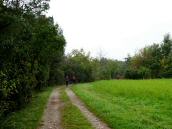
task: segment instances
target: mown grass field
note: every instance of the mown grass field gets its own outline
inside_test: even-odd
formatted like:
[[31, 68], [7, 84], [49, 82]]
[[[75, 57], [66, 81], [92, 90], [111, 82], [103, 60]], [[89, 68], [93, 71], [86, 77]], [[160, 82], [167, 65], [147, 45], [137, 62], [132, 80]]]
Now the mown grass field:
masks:
[[172, 129], [172, 79], [162, 79], [160, 80], [119, 80], [99, 81], [91, 83], [83, 84], [79, 84], [73, 87], [73, 91], [79, 96], [81, 100], [83, 100], [90, 110], [92, 111], [112, 128], [115, 129]]

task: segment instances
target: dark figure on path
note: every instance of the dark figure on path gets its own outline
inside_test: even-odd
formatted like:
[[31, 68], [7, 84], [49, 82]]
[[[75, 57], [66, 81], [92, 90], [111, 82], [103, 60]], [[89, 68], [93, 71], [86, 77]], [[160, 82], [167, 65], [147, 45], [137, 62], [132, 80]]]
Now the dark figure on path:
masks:
[[69, 76], [67, 74], [65, 78], [66, 86], [67, 88], [69, 84]]

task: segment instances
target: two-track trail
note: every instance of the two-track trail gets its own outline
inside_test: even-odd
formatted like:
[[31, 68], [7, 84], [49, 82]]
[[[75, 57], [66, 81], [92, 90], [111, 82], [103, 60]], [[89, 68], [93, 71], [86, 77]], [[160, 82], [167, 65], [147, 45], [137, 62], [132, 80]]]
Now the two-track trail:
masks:
[[[63, 109], [63, 103], [60, 99], [60, 88], [55, 88], [52, 93], [49, 99], [46, 109], [45, 109], [43, 118], [40, 124], [40, 128], [39, 126], [38, 129], [63, 129], [63, 127], [61, 125], [61, 113], [60, 111], [62, 107]], [[70, 99], [70, 100], [74, 106], [75, 105], [78, 109], [79, 108], [81, 112], [88, 120], [95, 129], [110, 129], [107, 125], [98, 118], [91, 112], [87, 109], [83, 102], [76, 96], [70, 88], [66, 88], [66, 92]]]
[[107, 125], [98, 118], [91, 112], [87, 109], [83, 102], [75, 95], [71, 89], [67, 88], [66, 91], [66, 92], [70, 99], [73, 105], [74, 105], [80, 109], [80, 110], [92, 125], [95, 129], [110, 129]]

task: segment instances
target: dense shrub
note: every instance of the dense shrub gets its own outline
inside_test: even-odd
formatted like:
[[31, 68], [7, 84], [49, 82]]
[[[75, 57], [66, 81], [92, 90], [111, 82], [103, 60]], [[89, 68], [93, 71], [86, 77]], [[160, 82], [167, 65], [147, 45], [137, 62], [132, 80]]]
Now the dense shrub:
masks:
[[[48, 0], [27, 0], [29, 1], [21, 0], [5, 0], [0, 3], [0, 114], [3, 115], [20, 108], [27, 103], [31, 101], [32, 91], [35, 89], [41, 90], [40, 89], [48, 85], [50, 79], [52, 80], [52, 76], [56, 75], [57, 80], [62, 80], [63, 78], [62, 72], [54, 73], [60, 70], [61, 66], [57, 65], [54, 69], [54, 63], [59, 64], [61, 61], [64, 54], [65, 39], [64, 38], [61, 30], [58, 25], [55, 25], [52, 17], [48, 17], [44, 15], [45, 11], [49, 8]], [[51, 81], [51, 85], [57, 83], [56, 81]]]

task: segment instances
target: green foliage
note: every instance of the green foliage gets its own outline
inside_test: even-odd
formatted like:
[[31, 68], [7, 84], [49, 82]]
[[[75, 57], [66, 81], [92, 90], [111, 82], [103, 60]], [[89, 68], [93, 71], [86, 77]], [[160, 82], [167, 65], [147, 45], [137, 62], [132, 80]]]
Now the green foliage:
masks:
[[96, 80], [105, 79], [110, 79], [119, 78], [124, 75], [122, 71], [124, 63], [121, 61], [114, 60], [105, 58], [102, 57], [101, 59], [93, 58], [90, 57], [89, 53], [84, 52], [84, 50], [82, 49], [80, 50], [73, 50], [66, 58], [64, 64], [65, 64], [64, 69], [64, 70], [68, 75], [73, 76], [73, 75], [76, 76], [78, 82], [88, 82]]
[[171, 109], [172, 107], [171, 103], [172, 95], [172, 86], [171, 79], [167, 80], [168, 79], [161, 79], [157, 80], [119, 80], [99, 81], [91, 83], [83, 84], [78, 84], [72, 88], [77, 95], [83, 100], [90, 110], [92, 110], [96, 115], [102, 119], [113, 129], [172, 129], [172, 113]]
[[126, 70], [125, 74], [125, 78], [132, 79], [137, 79], [141, 78], [141, 76], [137, 70], [133, 69], [130, 69]]
[[[62, 75], [60, 63], [63, 57], [64, 53], [65, 40], [63, 36], [62, 31], [59, 26], [54, 24], [54, 21], [52, 17], [47, 17], [44, 15], [45, 11], [49, 8], [48, 1], [50, 0], [27, 0], [29, 1], [21, 0], [5, 0], [0, 3], [0, 60], [0, 109], [0, 114], [6, 115], [8, 113], [20, 108], [26, 104], [31, 101], [32, 93], [33, 90], [36, 89], [40, 90], [41, 88], [46, 87], [48, 83], [52, 80], [51, 83], [52, 84], [58, 83], [54, 81], [52, 76], [56, 75], [60, 81], [63, 78]], [[57, 65], [55, 69], [53, 65]], [[58, 73], [53, 73], [58, 71]]]
[[154, 44], [146, 47], [142, 49], [132, 57], [128, 58], [128, 60], [126, 60], [127, 68], [125, 75], [126, 78], [134, 79], [143, 78], [141, 79], [150, 78], [168, 78], [172, 77], [171, 64], [172, 60], [172, 41], [169, 34], [168, 34], [164, 36], [164, 40], [163, 41], [160, 45], [158, 44]]
[[53, 89], [52, 87], [49, 87], [45, 89], [38, 93], [36, 92], [34, 93], [32, 98], [32, 102], [26, 105], [26, 107], [22, 109], [12, 113], [7, 116], [0, 119], [0, 129], [36, 129], [38, 126], [42, 118], [43, 112], [44, 114], [44, 109], [47, 103], [49, 96]]
[[83, 49], [80, 50], [73, 50], [66, 58], [64, 64], [65, 64], [64, 69], [67, 75], [68, 74], [71, 78], [73, 75], [76, 76], [78, 82], [82, 82], [93, 81], [92, 70], [91, 59], [88, 53], [87, 55], [83, 50]]

